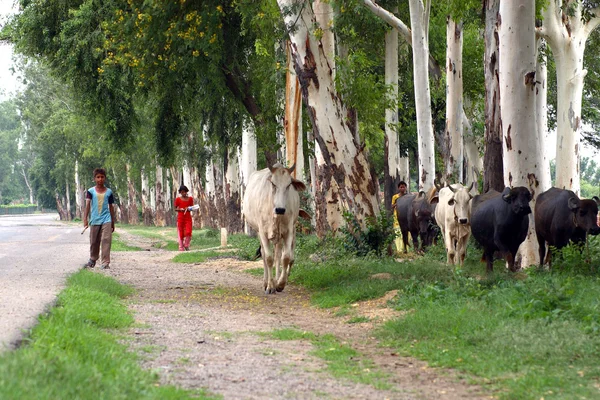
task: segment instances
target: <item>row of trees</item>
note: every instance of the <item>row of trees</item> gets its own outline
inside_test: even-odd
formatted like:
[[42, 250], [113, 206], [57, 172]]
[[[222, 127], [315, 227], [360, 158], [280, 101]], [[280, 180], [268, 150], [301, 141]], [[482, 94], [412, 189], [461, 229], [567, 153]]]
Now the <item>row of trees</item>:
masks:
[[[45, 179], [57, 188], [43, 195], [69, 207], [71, 193], [79, 201], [81, 170], [85, 176], [94, 165], [111, 165], [123, 212], [134, 223], [134, 209], [142, 208], [145, 222], [165, 223], [174, 187], [183, 182], [194, 187], [212, 220], [201, 222], [240, 229], [239, 202], [249, 172], [278, 160], [297, 165], [297, 173], [312, 184], [316, 232], [323, 234], [342, 225], [341, 210], [350, 210], [360, 222], [380, 211], [379, 186], [383, 183], [387, 205], [397, 182], [413, 176], [420, 191], [430, 189], [435, 178], [468, 183], [483, 174], [483, 189], [525, 185], [536, 195], [550, 186], [550, 166], [543, 150], [549, 126], [557, 125], [556, 185], [579, 191], [579, 150], [583, 116], [593, 127], [599, 119], [593, 100], [598, 88], [596, 73], [585, 75], [584, 62], [594, 72], [598, 61], [584, 53], [586, 45], [597, 49], [595, 2], [553, 0], [545, 2], [484, 0], [435, 2], [428, 0], [391, 1], [353, 0], [244, 0], [165, 3], [157, 0], [37, 2], [22, 1], [22, 10], [3, 31], [29, 63], [24, 73], [29, 85], [18, 104], [23, 122], [22, 145], [37, 146], [35, 159], [47, 166]], [[64, 154], [53, 161], [45, 153]]]

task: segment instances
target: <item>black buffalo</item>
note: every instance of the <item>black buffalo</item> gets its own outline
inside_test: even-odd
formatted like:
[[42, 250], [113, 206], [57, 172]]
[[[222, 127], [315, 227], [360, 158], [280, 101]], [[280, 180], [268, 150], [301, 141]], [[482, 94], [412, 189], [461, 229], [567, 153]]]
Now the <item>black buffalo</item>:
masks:
[[[539, 195], [536, 201], [535, 210], [535, 224], [536, 234], [539, 245], [540, 267], [544, 265], [544, 257], [546, 253], [546, 243], [559, 249], [565, 246], [571, 241], [578, 243], [584, 242], [587, 234], [599, 235], [600, 229], [597, 224], [598, 204], [600, 200], [597, 196], [590, 200], [585, 199], [581, 200], [573, 191], [555, 188], [550, 188], [549, 190]], [[551, 253], [549, 249], [548, 254], [548, 262], [551, 258]]]
[[407, 253], [408, 239], [408, 233], [410, 232], [415, 250], [419, 249], [418, 238], [421, 237], [421, 250], [430, 245], [432, 238], [431, 229], [433, 214], [429, 204], [423, 192], [418, 195], [412, 194], [405, 195], [396, 201], [396, 210], [404, 244], [404, 252]]
[[483, 259], [487, 262], [487, 271], [492, 273], [493, 269], [494, 252], [499, 251], [506, 260], [511, 271], [516, 271], [515, 264], [515, 256], [520, 245], [526, 239], [529, 223], [529, 216], [531, 210], [529, 203], [532, 197], [530, 191], [525, 187], [505, 188], [502, 193], [491, 190], [482, 195], [475, 196], [472, 201], [471, 222], [472, 235], [484, 249]]

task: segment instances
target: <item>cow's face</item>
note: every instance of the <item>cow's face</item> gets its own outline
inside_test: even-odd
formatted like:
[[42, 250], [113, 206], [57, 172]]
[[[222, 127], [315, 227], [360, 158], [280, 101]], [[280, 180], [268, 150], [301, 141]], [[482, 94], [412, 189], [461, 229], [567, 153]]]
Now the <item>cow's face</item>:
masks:
[[503, 191], [502, 196], [503, 200], [510, 204], [512, 212], [519, 216], [523, 216], [527, 215], [532, 212], [529, 203], [532, 197], [530, 192], [528, 188], [521, 186], [511, 188], [507, 188]]
[[473, 197], [470, 193], [471, 188], [474, 187], [472, 183], [470, 188], [458, 187], [460, 188], [455, 189], [450, 186], [449, 187], [453, 194], [452, 198], [448, 201], [448, 205], [454, 206], [454, 215], [459, 224], [468, 224], [470, 221], [470, 215], [471, 205], [470, 201]]
[[584, 230], [588, 233], [594, 235], [598, 235], [600, 232], [600, 228], [597, 223], [598, 205], [597, 196], [592, 200], [580, 200], [574, 196], [569, 199], [568, 205], [571, 211], [574, 215], [574, 222], [576, 226]]
[[275, 215], [284, 215], [286, 212], [287, 202], [290, 191], [301, 191], [306, 189], [304, 183], [293, 178], [291, 175], [295, 167], [287, 168], [282, 167], [279, 163], [270, 168], [271, 174], [267, 180], [271, 183], [274, 210], [273, 211]]

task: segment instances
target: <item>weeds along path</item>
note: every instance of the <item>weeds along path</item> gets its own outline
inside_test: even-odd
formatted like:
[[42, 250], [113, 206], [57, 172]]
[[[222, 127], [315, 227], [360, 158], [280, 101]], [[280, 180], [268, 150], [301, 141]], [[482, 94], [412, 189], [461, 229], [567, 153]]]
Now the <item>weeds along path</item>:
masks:
[[[283, 292], [268, 296], [262, 292], [262, 279], [243, 271], [250, 268], [262, 268], [262, 262], [249, 262], [228, 258], [215, 259], [199, 264], [178, 264], [170, 261], [176, 253], [167, 251], [114, 252], [111, 269], [101, 272], [137, 289], [137, 294], [129, 299], [129, 306], [136, 319], [136, 326], [130, 330], [129, 345], [142, 356], [143, 367], [158, 371], [162, 382], [186, 388], [204, 388], [227, 399], [277, 399], [290, 398], [313, 399], [465, 399], [488, 398], [480, 388], [463, 383], [452, 371], [433, 370], [417, 360], [395, 356], [392, 350], [379, 347], [372, 333], [373, 323], [349, 324], [341, 317], [335, 317], [332, 311], [318, 309], [310, 305], [308, 294], [301, 288], [289, 284]], [[351, 360], [334, 367], [326, 361], [328, 349], [321, 348], [321, 355], [315, 354], [315, 340], [300, 338], [289, 340], [275, 339], [271, 332], [286, 328], [299, 332], [309, 332], [319, 338], [333, 335], [339, 343], [358, 352]], [[385, 315], [387, 310], [379, 308], [385, 301], [374, 301], [358, 305], [362, 315]], [[121, 237], [131, 245], [145, 247], [128, 234]], [[344, 372], [343, 365], [356, 367]]]

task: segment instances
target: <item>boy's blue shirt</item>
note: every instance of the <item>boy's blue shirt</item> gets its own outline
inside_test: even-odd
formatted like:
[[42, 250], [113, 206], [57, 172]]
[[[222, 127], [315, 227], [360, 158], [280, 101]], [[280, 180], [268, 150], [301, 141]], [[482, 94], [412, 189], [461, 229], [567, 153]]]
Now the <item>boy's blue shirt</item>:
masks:
[[95, 187], [93, 187], [87, 190], [86, 198], [91, 200], [90, 209], [90, 218], [89, 225], [100, 225], [112, 222], [109, 206], [110, 204], [114, 204], [114, 198], [112, 190], [107, 187], [105, 192], [100, 194], [96, 192]]

